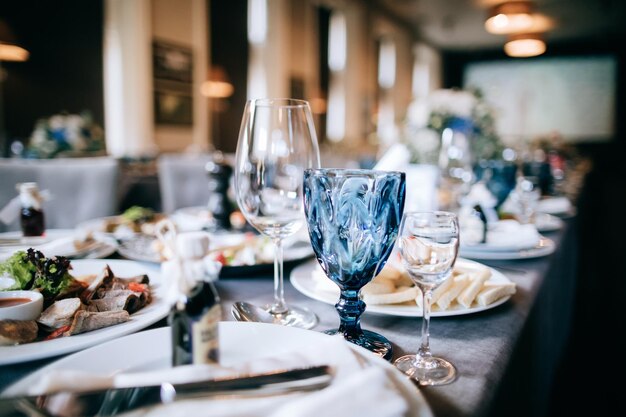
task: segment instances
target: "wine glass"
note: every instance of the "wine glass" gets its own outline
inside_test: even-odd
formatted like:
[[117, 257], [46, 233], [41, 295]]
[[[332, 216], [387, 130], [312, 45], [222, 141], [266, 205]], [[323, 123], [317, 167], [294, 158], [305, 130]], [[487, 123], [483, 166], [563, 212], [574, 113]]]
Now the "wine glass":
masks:
[[393, 248], [397, 236], [405, 199], [405, 173], [367, 170], [337, 169], [306, 169], [304, 176], [304, 204], [310, 240], [317, 259], [327, 277], [340, 287], [340, 299], [335, 306], [340, 316], [340, 328], [325, 332], [331, 334], [341, 333], [346, 340], [369, 350], [387, 359], [391, 359], [392, 349], [390, 342], [384, 337], [374, 332], [360, 329], [360, 317], [366, 307], [360, 296], [360, 289], [382, 270]]
[[416, 355], [406, 355], [396, 360], [394, 365], [421, 385], [440, 385], [452, 382], [456, 377], [456, 369], [451, 363], [441, 358], [432, 356], [429, 344], [429, 328], [432, 291], [447, 279], [454, 279], [450, 276], [458, 253], [459, 239], [459, 229], [457, 217], [452, 212], [413, 212], [405, 213], [400, 228], [399, 247], [403, 263], [410, 277], [421, 290], [423, 314], [421, 345]]
[[[283, 239], [297, 232], [305, 222], [303, 211], [303, 172], [305, 168], [316, 168], [320, 166], [318, 143], [308, 101], [292, 99], [253, 99], [246, 103], [240, 130], [236, 154], [235, 179], [236, 198], [240, 209], [247, 221], [261, 233], [270, 237], [275, 246], [274, 275], [274, 302], [262, 308], [270, 315], [272, 323], [303, 328], [312, 328], [318, 323], [314, 313], [304, 308], [287, 305], [284, 298], [283, 279]], [[264, 321], [267, 313], [255, 318], [245, 317], [249, 321]], [[241, 319], [233, 310], [236, 319]]]

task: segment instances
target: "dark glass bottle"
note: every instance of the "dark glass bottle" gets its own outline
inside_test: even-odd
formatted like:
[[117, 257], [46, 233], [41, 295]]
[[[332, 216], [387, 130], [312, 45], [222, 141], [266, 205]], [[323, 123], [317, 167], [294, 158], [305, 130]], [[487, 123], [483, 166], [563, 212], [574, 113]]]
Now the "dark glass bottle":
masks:
[[233, 205], [228, 197], [228, 192], [230, 181], [233, 171], [232, 167], [220, 156], [216, 156], [213, 161], [207, 163], [206, 169], [209, 180], [208, 185], [210, 192], [209, 200], [207, 206], [212, 215], [215, 220], [215, 225], [217, 229], [229, 230], [232, 226], [230, 220], [230, 216], [234, 209]]
[[174, 305], [170, 314], [170, 323], [172, 330], [172, 362], [173, 366], [196, 364], [217, 363], [219, 359], [218, 323], [221, 318], [221, 312], [220, 299], [216, 289], [211, 281], [201, 281], [194, 287], [184, 303]]
[[45, 220], [42, 208], [42, 200], [36, 183], [22, 183], [19, 187], [21, 206], [20, 219], [22, 232], [24, 237], [42, 236], [45, 231]]

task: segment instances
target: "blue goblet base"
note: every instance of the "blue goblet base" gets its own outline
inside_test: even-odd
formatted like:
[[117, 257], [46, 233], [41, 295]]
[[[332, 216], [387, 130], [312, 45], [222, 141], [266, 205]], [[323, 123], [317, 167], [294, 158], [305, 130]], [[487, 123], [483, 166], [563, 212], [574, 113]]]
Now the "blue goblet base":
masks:
[[325, 334], [332, 335], [340, 334], [349, 342], [364, 348], [380, 356], [387, 361], [391, 361], [393, 352], [391, 342], [383, 336], [375, 332], [364, 330], [356, 335], [352, 335], [342, 332], [338, 329], [324, 331]]

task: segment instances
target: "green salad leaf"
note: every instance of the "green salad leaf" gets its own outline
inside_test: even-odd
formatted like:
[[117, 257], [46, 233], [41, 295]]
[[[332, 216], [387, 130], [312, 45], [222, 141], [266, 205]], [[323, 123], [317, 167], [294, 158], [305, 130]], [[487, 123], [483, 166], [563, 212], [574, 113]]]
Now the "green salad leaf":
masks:
[[154, 213], [151, 209], [138, 206], [132, 206], [123, 212], [122, 217], [128, 221], [133, 222], [144, 222], [149, 221], [154, 217]]
[[27, 290], [31, 288], [37, 268], [33, 263], [29, 261], [27, 252], [23, 251], [17, 251], [9, 258], [0, 264], [0, 275], [7, 275], [15, 280], [15, 284], [11, 287], [5, 290]]
[[15, 279], [15, 284], [6, 290], [36, 290], [41, 292], [45, 299], [54, 298], [68, 288], [74, 279], [69, 273], [70, 265], [70, 260], [65, 257], [60, 256], [47, 258], [39, 251], [30, 248], [26, 252], [22, 251], [18, 251], [5, 261], [0, 264], [0, 275], [5, 274]]

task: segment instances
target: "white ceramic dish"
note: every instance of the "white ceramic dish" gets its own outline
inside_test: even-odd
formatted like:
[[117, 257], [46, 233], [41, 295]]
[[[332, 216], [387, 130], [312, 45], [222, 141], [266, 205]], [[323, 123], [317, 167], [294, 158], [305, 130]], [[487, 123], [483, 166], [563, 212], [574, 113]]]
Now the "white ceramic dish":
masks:
[[538, 245], [531, 248], [517, 250], [499, 251], [481, 250], [476, 248], [460, 246], [459, 255], [467, 258], [479, 260], [515, 260], [535, 258], [549, 255], [553, 253], [556, 248], [555, 242], [548, 238], [542, 237]]
[[43, 303], [43, 298], [40, 292], [32, 291], [25, 291], [17, 290], [15, 291], [0, 291], [0, 300], [7, 299], [29, 299], [30, 301], [7, 307], [0, 307], [0, 320], [34, 320], [38, 318], [42, 311]]
[[[332, 305], [336, 304], [339, 297], [339, 290], [333, 291], [326, 291], [316, 284], [313, 272], [317, 266], [317, 261], [314, 260], [298, 266], [292, 270], [290, 277], [291, 284], [299, 291], [303, 294], [309, 297]], [[422, 310], [416, 305], [401, 305], [387, 304], [385, 305], [367, 305], [365, 313], [396, 316], [413, 317], [422, 317]], [[506, 302], [511, 296], [507, 296], [502, 298], [491, 304], [486, 306], [481, 306], [475, 305], [469, 308], [464, 308], [461, 306], [452, 309], [441, 311], [434, 309], [431, 313], [432, 317], [454, 316], [474, 313], [494, 308]], [[496, 283], [507, 283], [512, 282], [504, 275], [495, 269], [490, 268], [492, 274], [490, 280]], [[471, 268], [472, 267], [482, 266], [476, 262], [464, 259], [457, 259], [456, 264], [460, 266]]]
[[546, 213], [535, 213], [535, 221], [534, 223], [537, 229], [540, 233], [544, 233], [551, 232], [559, 230], [563, 227], [563, 220], [556, 216]]
[[[66, 369], [78, 369], [86, 372], [105, 373], [162, 369], [170, 366], [171, 351], [170, 340], [172, 330], [168, 327], [141, 332], [114, 340], [65, 357], [29, 375], [8, 388], [2, 393], [3, 397], [22, 394], [41, 376], [54, 370]], [[319, 342], [321, 338], [330, 337], [322, 333], [289, 327], [257, 323], [221, 322], [219, 330], [220, 338], [220, 363], [226, 366], [242, 361], [249, 361], [259, 358], [279, 355], [283, 352], [293, 352], [300, 346], [306, 346]], [[359, 356], [369, 365], [383, 368], [408, 405], [407, 417], [431, 417], [433, 414], [422, 395], [409, 379], [395, 369], [393, 365], [372, 353], [354, 345], [350, 345]]]
[[[164, 261], [152, 245], [155, 239], [149, 236], [141, 235], [137, 235], [122, 242], [118, 248], [118, 252], [123, 256], [129, 259], [138, 261], [158, 263]], [[294, 261], [306, 258], [312, 255], [313, 251], [309, 242], [298, 241], [284, 242], [284, 261]], [[235, 245], [243, 241], [245, 234], [236, 232], [238, 233], [228, 233], [213, 235], [211, 237], [211, 248], [217, 248], [223, 246], [228, 246]], [[226, 268], [245, 268], [255, 265], [230, 265]], [[269, 260], [262, 265], [273, 265], [273, 260]]]
[[0, 346], [0, 365], [4, 365], [44, 358], [73, 352], [108, 341], [115, 338], [135, 332], [148, 326], [165, 317], [169, 311], [169, 306], [165, 303], [162, 291], [161, 280], [159, 269], [149, 265], [125, 260], [77, 260], [72, 262], [72, 274], [76, 276], [98, 273], [107, 263], [118, 277], [130, 277], [142, 274], [148, 274], [153, 292], [153, 299], [150, 304], [133, 314], [128, 322], [81, 334], [59, 338], [53, 340], [36, 342], [12, 346]]
[[[87, 250], [77, 250], [71, 243], [72, 237], [76, 235], [76, 231], [72, 229], [48, 229], [43, 237], [23, 238], [21, 232], [10, 232], [0, 233], [0, 244], [3, 242], [12, 242], [19, 239], [21, 241], [15, 244], [0, 245], [0, 262], [9, 257], [17, 250], [25, 250], [31, 247], [42, 251], [47, 256], [64, 256], [73, 259], [97, 259], [109, 256], [115, 252], [117, 247], [117, 243], [115, 239], [103, 233], [95, 233], [94, 238], [101, 243], [95, 250], [85, 249]], [[63, 247], [55, 253], [50, 253], [46, 248], [52, 246]], [[62, 242], [62, 245], [55, 245], [56, 242]]]

